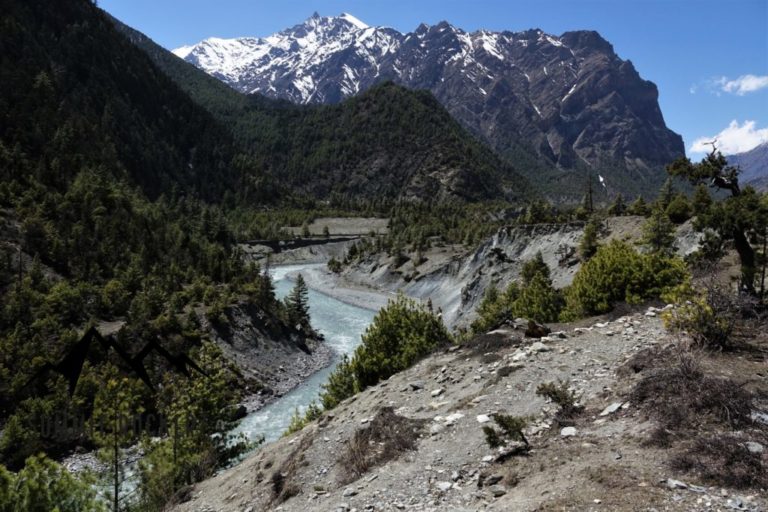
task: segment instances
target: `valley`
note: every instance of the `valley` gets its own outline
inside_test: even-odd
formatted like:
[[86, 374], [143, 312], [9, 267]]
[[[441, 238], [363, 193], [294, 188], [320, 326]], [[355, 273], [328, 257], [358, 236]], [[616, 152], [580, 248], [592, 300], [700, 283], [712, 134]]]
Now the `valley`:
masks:
[[[360, 3], [361, 16], [395, 24], [370, 26], [351, 14], [307, 16], [282, 1], [234, 6], [166, 5], [160, 0], [6, 1], [0, 11], [0, 512], [441, 511], [766, 511], [768, 504], [768, 212], [765, 130], [735, 115], [759, 116], [768, 78], [752, 67], [764, 56], [747, 43], [768, 29], [754, 25], [762, 6], [744, 1], [719, 10], [662, 11], [654, 3], [623, 2], [604, 10], [552, 0], [517, 11], [503, 2], [400, 5]], [[715, 44], [730, 55], [693, 65], [688, 56]], [[721, 20], [719, 30], [691, 30], [695, 20]]]

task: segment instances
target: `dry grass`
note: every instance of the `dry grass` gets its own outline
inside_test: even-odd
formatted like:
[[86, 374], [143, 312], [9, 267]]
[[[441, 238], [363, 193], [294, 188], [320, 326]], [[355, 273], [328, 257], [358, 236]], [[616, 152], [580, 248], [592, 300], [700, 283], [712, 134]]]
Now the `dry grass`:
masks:
[[380, 409], [372, 421], [365, 427], [358, 430], [347, 444], [346, 448], [339, 458], [339, 462], [344, 471], [342, 478], [343, 483], [348, 483], [354, 481], [372, 468], [398, 458], [403, 452], [417, 449], [417, 440], [426, 420], [410, 419], [397, 415], [391, 407], [385, 407]]
[[768, 469], [765, 462], [765, 456], [750, 452], [745, 445], [744, 440], [737, 436], [725, 434], [696, 439], [690, 446], [672, 459], [672, 468], [689, 473], [694, 473], [705, 482], [716, 485], [738, 488], [768, 488]]
[[274, 472], [270, 478], [272, 490], [272, 499], [273, 503], [282, 503], [301, 492], [300, 486], [294, 482], [294, 478], [300, 466], [303, 462], [305, 452], [313, 443], [313, 437], [310, 435], [304, 435], [301, 439], [298, 445], [289, 455], [280, 467]]
[[724, 425], [732, 429], [740, 428], [752, 424], [751, 413], [754, 407], [754, 396], [744, 386], [730, 379], [705, 375], [696, 356], [692, 352], [681, 351], [674, 364], [666, 365], [652, 370], [637, 383], [630, 396], [631, 401], [642, 405], [645, 410], [658, 421], [661, 427], [668, 431], [689, 430], [710, 422]]
[[710, 375], [702, 367], [700, 359], [705, 355], [678, 348], [674, 356], [656, 359], [655, 366], [649, 361], [643, 361], [643, 375], [630, 394], [630, 400], [640, 406], [658, 424], [647, 442], [652, 445], [671, 449], [670, 464], [673, 469], [695, 475], [708, 484], [742, 488], [768, 488], [768, 456], [749, 452], [744, 442], [752, 440], [764, 443], [768, 437], [768, 428], [752, 419], [752, 413], [756, 408], [757, 394], [747, 389], [745, 385], [728, 378]]

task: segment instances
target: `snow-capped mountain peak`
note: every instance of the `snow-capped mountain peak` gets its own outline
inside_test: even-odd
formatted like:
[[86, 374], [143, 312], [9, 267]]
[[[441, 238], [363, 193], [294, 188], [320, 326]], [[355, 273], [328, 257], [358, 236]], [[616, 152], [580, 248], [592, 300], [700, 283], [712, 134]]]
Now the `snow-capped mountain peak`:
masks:
[[299, 103], [335, 103], [366, 89], [381, 80], [389, 79], [410, 88], [430, 90], [455, 118], [503, 152], [522, 135], [535, 152], [565, 169], [586, 163], [597, 169], [605, 162], [620, 162], [633, 171], [659, 167], [683, 153], [681, 138], [667, 129], [657, 102], [658, 93], [654, 85], [641, 79], [631, 63], [618, 58], [610, 44], [594, 31], [571, 31], [558, 36], [535, 29], [519, 32], [465, 31], [443, 20], [435, 25], [420, 24], [412, 33], [403, 34], [391, 28], [368, 25], [352, 15], [322, 16], [316, 13], [302, 23], [264, 38], [208, 39], [190, 47], [182, 47], [173, 52], [240, 91], [284, 99]]
[[369, 28], [369, 26], [357, 18], [350, 14], [346, 13], [343, 13], [338, 17], [345, 20], [360, 29], [365, 29]]
[[[382, 57], [396, 50], [403, 35], [390, 28], [372, 27], [350, 14], [344, 13], [334, 17], [326, 17], [315, 13], [302, 23], [264, 38], [236, 38], [232, 39], [210, 38], [195, 45], [174, 49], [173, 53], [226, 82], [233, 87], [247, 93], [258, 92], [274, 96], [278, 90], [285, 91], [284, 95], [295, 102], [334, 102], [361, 90], [360, 76], [377, 75], [379, 63]], [[318, 70], [333, 62], [336, 85], [332, 90], [323, 86], [329, 78], [315, 76]]]

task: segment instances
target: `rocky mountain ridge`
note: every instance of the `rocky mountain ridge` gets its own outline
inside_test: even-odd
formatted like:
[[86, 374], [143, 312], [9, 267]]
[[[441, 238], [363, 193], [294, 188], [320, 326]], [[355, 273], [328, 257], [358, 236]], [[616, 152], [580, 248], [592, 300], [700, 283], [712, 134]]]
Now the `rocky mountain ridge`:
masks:
[[758, 189], [763, 191], [768, 190], [768, 142], [765, 142], [752, 149], [742, 153], [727, 156], [729, 164], [737, 166], [741, 169], [740, 183], [752, 185]]
[[658, 90], [653, 83], [642, 79], [632, 63], [617, 56], [611, 44], [594, 31], [574, 31], [555, 36], [536, 29], [522, 32], [465, 31], [446, 22], [431, 26], [423, 24], [407, 35], [387, 27], [370, 27], [347, 13], [333, 18], [314, 15], [303, 23], [266, 38], [212, 39], [175, 50], [176, 54], [241, 91], [303, 103], [336, 103], [387, 79], [410, 88], [430, 90], [457, 120], [491, 144], [502, 155], [525, 166], [551, 193], [569, 195], [574, 183], [580, 183], [579, 196], [583, 191], [586, 172], [603, 175], [610, 190], [631, 195], [643, 192], [654, 192], [663, 177], [663, 166], [685, 153], [681, 137], [667, 128], [658, 104]]

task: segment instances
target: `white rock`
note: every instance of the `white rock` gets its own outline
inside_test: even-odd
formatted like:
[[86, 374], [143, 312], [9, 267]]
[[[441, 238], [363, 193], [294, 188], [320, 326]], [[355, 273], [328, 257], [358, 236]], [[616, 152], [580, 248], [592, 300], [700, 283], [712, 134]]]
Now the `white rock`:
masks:
[[530, 346], [529, 349], [532, 352], [547, 352], [551, 350], [550, 348], [543, 343], [539, 341], [537, 341]]
[[600, 416], [607, 416], [612, 414], [616, 412], [622, 407], [623, 403], [621, 402], [614, 402], [603, 410], [600, 414]]
[[446, 427], [445, 426], [445, 425], [440, 423], [436, 423], [430, 426], [430, 435], [434, 436], [444, 431]]
[[453, 425], [459, 420], [464, 417], [464, 415], [460, 413], [455, 413], [450, 415], [445, 418], [445, 422], [446, 426], [450, 426]]
[[761, 444], [753, 441], [749, 441], [745, 443], [745, 447], [747, 448], [750, 453], [757, 454], [761, 454], [765, 451], [765, 447]]
[[477, 415], [476, 420], [477, 418], [477, 422], [482, 424], [490, 421], [490, 417], [488, 415], [482, 414], [481, 415]]
[[524, 360], [527, 356], [528, 355], [524, 352], [518, 352], [512, 356], [512, 361], [514, 362], [518, 362]]
[[673, 479], [667, 479], [666, 483], [668, 488], [673, 489], [687, 489], [688, 485], [685, 483], [681, 481]]
[[562, 437], [571, 437], [576, 436], [578, 432], [576, 428], [574, 427], [565, 427], [563, 428], [562, 428], [560, 433]]
[[437, 485], [438, 489], [444, 492], [447, 491], [451, 488], [453, 484], [451, 482], [447, 482], [443, 481], [444, 482], [438, 482]]
[[431, 394], [432, 397], [436, 397], [441, 395], [443, 394], [445, 390], [443, 388], [439, 388], [432, 391]]

